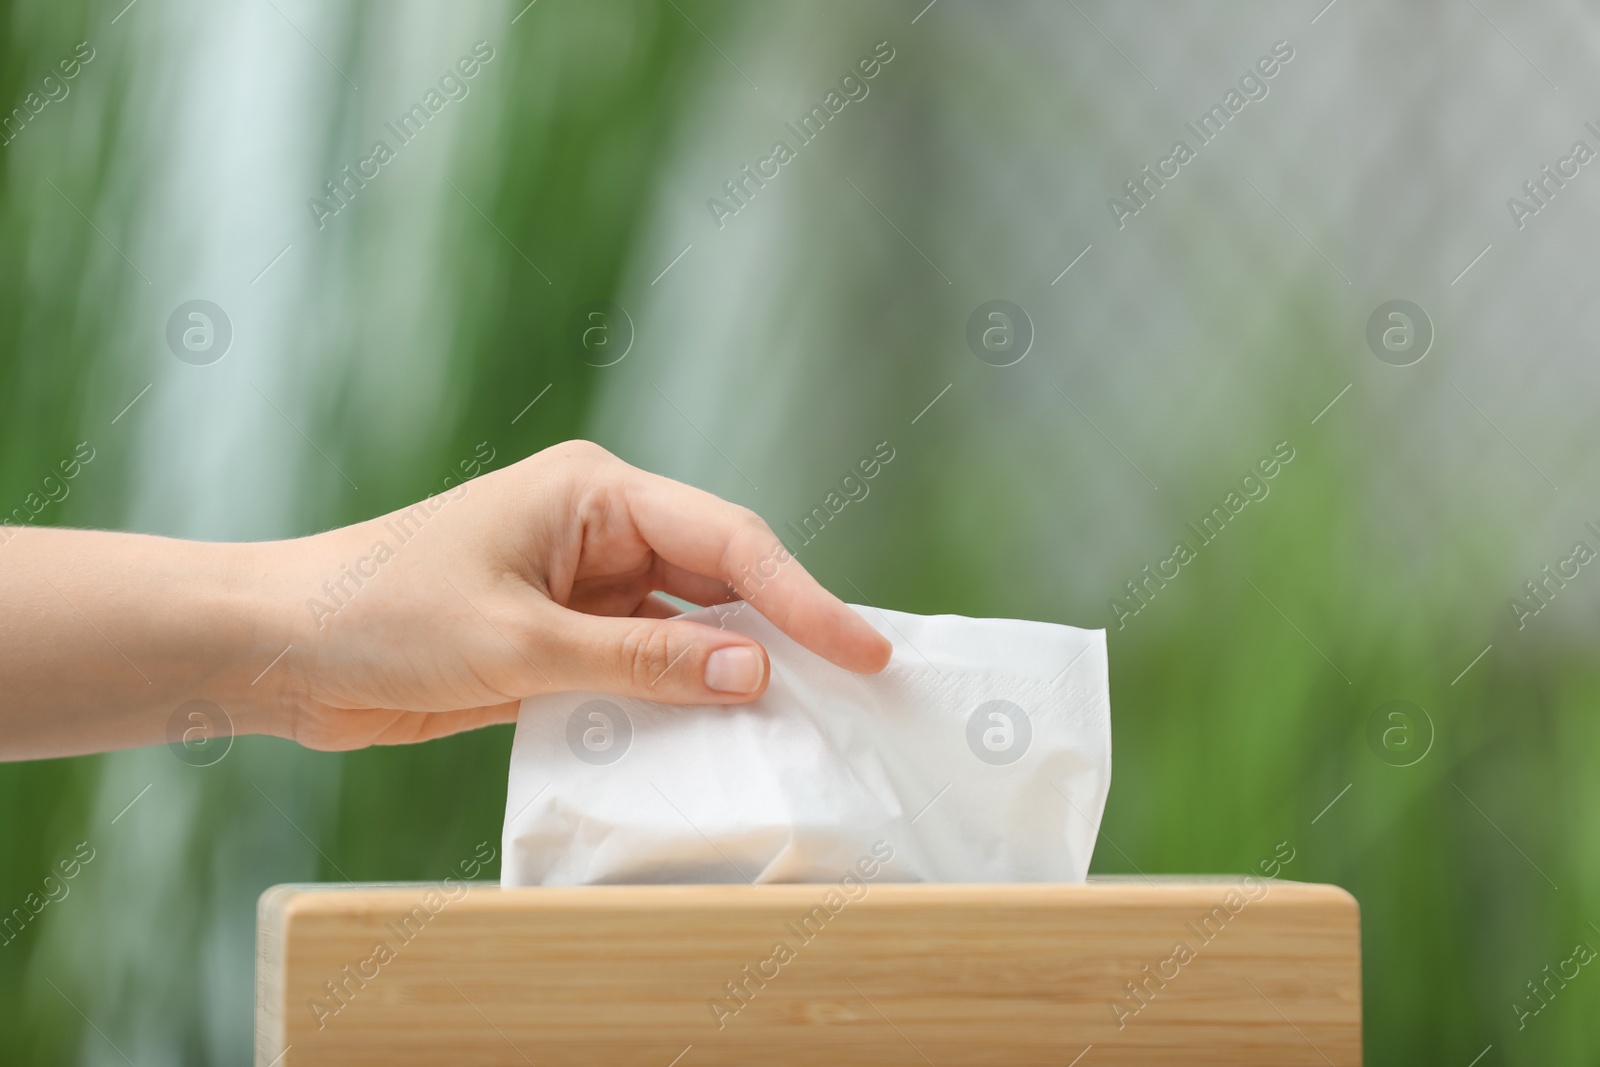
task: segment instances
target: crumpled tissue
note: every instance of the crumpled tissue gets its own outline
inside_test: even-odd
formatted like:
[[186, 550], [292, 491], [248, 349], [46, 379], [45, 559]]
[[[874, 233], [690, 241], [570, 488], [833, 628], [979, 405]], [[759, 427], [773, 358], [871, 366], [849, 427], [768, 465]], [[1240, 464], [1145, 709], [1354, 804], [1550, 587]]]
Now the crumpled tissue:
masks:
[[895, 646], [889, 667], [876, 676], [855, 675], [797, 645], [746, 603], [689, 612], [685, 617], [745, 634], [763, 643], [772, 662], [769, 687], [758, 701], [736, 706], [673, 706], [591, 692], [540, 696], [523, 700], [514, 739], [503, 841], [502, 885], [833, 882], [847, 875], [897, 882], [1071, 882], [1085, 879], [1110, 782], [1110, 728], [1105, 633], [1040, 622], [919, 615], [853, 606]]

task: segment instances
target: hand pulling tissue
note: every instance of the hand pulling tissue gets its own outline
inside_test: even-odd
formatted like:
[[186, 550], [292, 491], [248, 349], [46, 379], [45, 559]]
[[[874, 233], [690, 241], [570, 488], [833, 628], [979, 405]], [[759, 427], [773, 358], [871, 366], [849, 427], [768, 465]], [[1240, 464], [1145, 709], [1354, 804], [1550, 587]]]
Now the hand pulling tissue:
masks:
[[730, 629], [762, 642], [771, 660], [770, 686], [757, 701], [735, 706], [673, 706], [595, 693], [562, 693], [523, 700], [513, 745], [503, 846], [502, 885], [829, 882], [871, 869], [874, 882], [1067, 882], [1085, 879], [1110, 781], [1110, 736], [1105, 633], [1039, 622], [909, 614], [853, 606], [895, 646], [889, 667], [876, 676], [855, 675], [800, 647], [746, 603], [693, 611], [684, 618]]

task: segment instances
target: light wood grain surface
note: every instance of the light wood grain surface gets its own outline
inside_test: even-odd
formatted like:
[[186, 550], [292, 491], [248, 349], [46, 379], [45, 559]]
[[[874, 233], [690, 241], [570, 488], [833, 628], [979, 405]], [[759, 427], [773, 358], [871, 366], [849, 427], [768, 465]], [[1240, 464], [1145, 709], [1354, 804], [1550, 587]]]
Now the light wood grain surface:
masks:
[[1105, 879], [1082, 885], [868, 885], [830, 898], [828, 885], [672, 886], [501, 889], [492, 885], [279, 886], [262, 896], [258, 928], [257, 1067], [393, 1065], [634, 1065], [664, 1067], [740, 1064], [892, 1065], [1327, 1064], [1344, 1067], [1362, 1062], [1359, 921], [1355, 899], [1337, 887], [1268, 880]]

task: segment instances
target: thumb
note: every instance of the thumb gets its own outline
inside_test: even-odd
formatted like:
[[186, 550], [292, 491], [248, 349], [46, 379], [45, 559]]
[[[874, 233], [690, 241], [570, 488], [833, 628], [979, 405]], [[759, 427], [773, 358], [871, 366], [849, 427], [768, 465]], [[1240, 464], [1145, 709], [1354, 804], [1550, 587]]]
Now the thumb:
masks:
[[622, 618], [590, 615], [556, 607], [544, 628], [550, 642], [554, 671], [546, 669], [552, 683], [561, 690], [592, 690], [673, 704], [734, 704], [756, 699], [766, 688], [771, 668], [763, 646], [747, 637], [704, 624], [674, 619]]

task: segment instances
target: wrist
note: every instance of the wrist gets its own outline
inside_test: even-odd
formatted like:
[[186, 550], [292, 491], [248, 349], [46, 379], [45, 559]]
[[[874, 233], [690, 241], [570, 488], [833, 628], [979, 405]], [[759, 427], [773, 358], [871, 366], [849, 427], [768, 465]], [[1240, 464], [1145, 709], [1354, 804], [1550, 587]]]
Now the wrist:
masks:
[[212, 583], [198, 583], [195, 618], [202, 620], [207, 633], [195, 637], [208, 666], [202, 670], [200, 689], [216, 693], [215, 702], [228, 713], [234, 733], [290, 737], [295, 699], [293, 660], [303, 641], [294, 631], [293, 614], [285, 597], [274, 595], [283, 575], [274, 564], [278, 542], [214, 544], [205, 547], [215, 550]]

